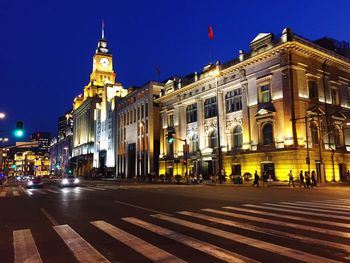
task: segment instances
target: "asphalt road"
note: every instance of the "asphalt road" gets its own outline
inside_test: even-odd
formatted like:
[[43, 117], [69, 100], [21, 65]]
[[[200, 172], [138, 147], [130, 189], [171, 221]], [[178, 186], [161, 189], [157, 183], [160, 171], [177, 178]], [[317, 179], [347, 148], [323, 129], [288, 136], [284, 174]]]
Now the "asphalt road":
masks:
[[77, 188], [58, 188], [53, 181], [41, 189], [26, 190], [20, 187], [10, 187], [0, 190], [0, 262], [41, 262], [184, 262], [350, 262], [350, 187], [320, 187], [311, 189], [280, 187], [262, 187], [256, 188], [244, 186], [172, 185], [159, 184], [149, 185], [105, 183], [99, 182], [84, 182]]

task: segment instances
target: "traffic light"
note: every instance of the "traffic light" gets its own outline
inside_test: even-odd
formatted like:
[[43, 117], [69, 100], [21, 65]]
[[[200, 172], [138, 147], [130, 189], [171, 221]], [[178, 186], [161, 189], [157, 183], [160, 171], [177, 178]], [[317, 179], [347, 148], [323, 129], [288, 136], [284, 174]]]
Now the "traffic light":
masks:
[[12, 164], [11, 168], [15, 169], [17, 167], [16, 164]]
[[171, 144], [175, 141], [176, 138], [175, 137], [175, 131], [173, 127], [168, 127], [167, 132], [166, 139], [167, 137], [167, 141], [170, 145]]
[[23, 121], [17, 121], [16, 125], [16, 129], [14, 133], [15, 137], [19, 138], [23, 137], [24, 133], [24, 126]]
[[55, 166], [56, 169], [59, 169], [60, 165], [60, 163], [56, 163]]

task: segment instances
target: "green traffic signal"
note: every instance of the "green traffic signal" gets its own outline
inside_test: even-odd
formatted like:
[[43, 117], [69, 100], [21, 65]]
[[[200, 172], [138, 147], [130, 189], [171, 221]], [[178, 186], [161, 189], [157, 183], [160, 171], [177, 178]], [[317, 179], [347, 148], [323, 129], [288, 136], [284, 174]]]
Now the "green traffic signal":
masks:
[[24, 126], [23, 121], [17, 121], [16, 126], [16, 128], [14, 132], [15, 137], [19, 138], [23, 137], [24, 133]]
[[175, 136], [175, 131], [173, 127], [168, 127], [166, 138], [167, 138], [167, 142], [170, 144], [172, 144], [175, 140], [176, 139]]

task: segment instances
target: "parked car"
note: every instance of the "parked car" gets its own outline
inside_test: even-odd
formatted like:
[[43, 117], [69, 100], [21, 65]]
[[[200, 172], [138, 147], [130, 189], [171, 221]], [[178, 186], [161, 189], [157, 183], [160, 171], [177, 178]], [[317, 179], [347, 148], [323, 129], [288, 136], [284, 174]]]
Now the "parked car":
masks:
[[29, 188], [34, 188], [43, 187], [44, 185], [41, 177], [39, 176], [34, 177], [36, 176], [29, 178], [26, 182], [26, 187]]
[[59, 185], [59, 187], [75, 187], [79, 185], [79, 179], [72, 175], [68, 175], [64, 177], [60, 180]]

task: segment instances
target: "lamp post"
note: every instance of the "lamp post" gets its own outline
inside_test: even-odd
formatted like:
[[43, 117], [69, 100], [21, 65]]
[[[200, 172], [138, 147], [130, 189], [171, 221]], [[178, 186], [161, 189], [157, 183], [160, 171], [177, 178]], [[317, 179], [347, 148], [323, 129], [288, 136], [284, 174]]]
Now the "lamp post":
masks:
[[222, 183], [222, 166], [223, 168], [222, 159], [222, 151], [221, 147], [220, 130], [219, 102], [219, 95], [218, 82], [218, 78], [220, 75], [219, 66], [217, 63], [216, 68], [216, 69], [212, 71], [211, 75], [215, 77], [216, 98], [216, 110], [217, 122], [217, 126], [218, 146], [218, 165], [219, 170], [218, 174], [219, 178], [219, 182]]
[[[141, 167], [141, 172], [144, 176], [144, 178], [146, 178], [147, 172], [147, 164], [145, 156], [146, 154], [145, 146], [146, 144], [146, 129], [145, 125], [143, 121], [141, 121], [139, 126], [140, 126], [141, 131], [140, 132], [140, 138], [142, 141], [142, 150], [141, 154], [142, 158]], [[143, 139], [142, 137], [143, 135]]]
[[4, 119], [6, 117], [5, 113], [1, 112], [0, 113], [0, 119]]

